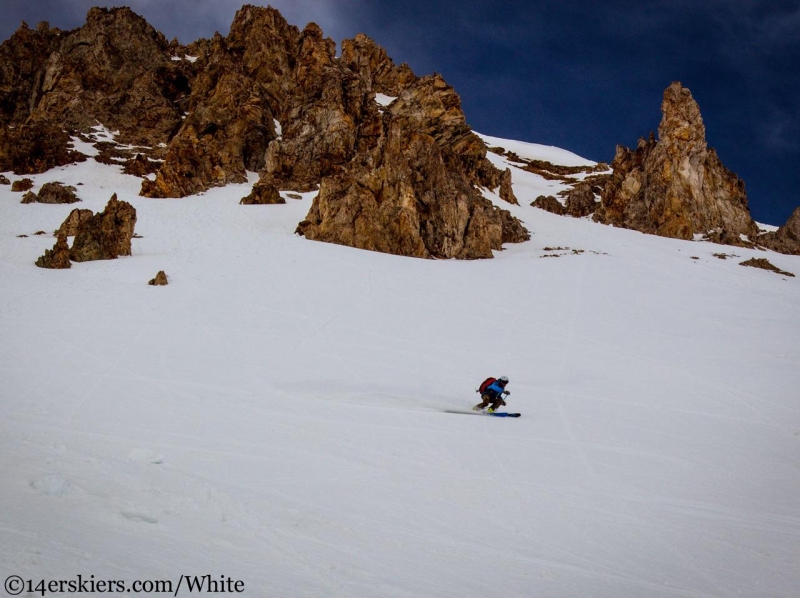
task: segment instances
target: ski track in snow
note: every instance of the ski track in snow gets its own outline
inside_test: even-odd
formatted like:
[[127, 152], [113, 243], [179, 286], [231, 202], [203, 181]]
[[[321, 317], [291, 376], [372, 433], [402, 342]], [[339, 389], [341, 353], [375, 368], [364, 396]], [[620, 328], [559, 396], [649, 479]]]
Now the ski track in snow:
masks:
[[[659, 238], [549, 214], [528, 206], [534, 198], [563, 188], [490, 153], [493, 163], [511, 169], [520, 206], [508, 206], [490, 189], [484, 195], [523, 220], [533, 235], [529, 243], [508, 246], [491, 261], [421, 261], [311, 242], [292, 234], [309, 209], [313, 192], [279, 206], [238, 206], [256, 179], [175, 201], [138, 198], [139, 180], [90, 161], [34, 176], [35, 190], [52, 179], [77, 186], [82, 205], [20, 205], [21, 196], [0, 185], [0, 468], [0, 570], [32, 579], [72, 579], [79, 573], [109, 579], [168, 579], [209, 573], [243, 580], [248, 594], [268, 596], [459, 596], [726, 597], [734, 595], [794, 598], [800, 585], [800, 476], [800, 320], [797, 315], [800, 281], [737, 265], [756, 255], [800, 276], [800, 257]], [[54, 237], [17, 235], [54, 230], [75, 206], [100, 211], [114, 191], [138, 210], [132, 257], [47, 272], [32, 266]], [[510, 375], [509, 409], [523, 418], [455, 417], [444, 409], [466, 410], [476, 403], [475, 385], [487, 375]], [[524, 157], [591, 165], [565, 150], [483, 137]], [[542, 260], [545, 246], [585, 250]], [[161, 268], [171, 277], [167, 288], [145, 284]], [[738, 257], [718, 261], [713, 252], [735, 253]]]

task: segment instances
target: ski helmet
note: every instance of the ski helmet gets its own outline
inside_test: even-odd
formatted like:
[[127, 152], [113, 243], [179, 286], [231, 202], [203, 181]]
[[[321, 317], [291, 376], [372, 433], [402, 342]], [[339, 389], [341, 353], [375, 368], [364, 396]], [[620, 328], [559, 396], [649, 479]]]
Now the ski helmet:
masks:
[[501, 376], [499, 379], [500, 382], [508, 383], [509, 381], [508, 377], [504, 375], [505, 376]]

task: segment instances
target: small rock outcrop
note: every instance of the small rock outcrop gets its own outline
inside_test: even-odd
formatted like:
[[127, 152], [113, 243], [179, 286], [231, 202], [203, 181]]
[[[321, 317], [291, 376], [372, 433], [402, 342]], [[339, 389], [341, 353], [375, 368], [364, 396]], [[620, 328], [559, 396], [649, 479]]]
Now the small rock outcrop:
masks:
[[595, 212], [597, 208], [597, 203], [592, 185], [587, 183], [581, 183], [574, 186], [566, 196], [565, 213], [573, 217], [580, 218], [587, 216]]
[[741, 266], [753, 267], [774, 272], [778, 274], [790, 277], [794, 277], [794, 274], [780, 269], [765, 258], [752, 258], [740, 263]]
[[0, 185], [9, 185], [11, 184], [9, 179], [4, 175], [0, 175]]
[[602, 194], [602, 203], [595, 215], [596, 221], [667, 237], [691, 239], [697, 234], [725, 231], [728, 238], [737, 239], [742, 235], [754, 237], [758, 230], [750, 215], [743, 180], [722, 165], [715, 151], [707, 146], [704, 127], [699, 108], [688, 89], [676, 82], [670, 85], [664, 93], [659, 138], [642, 139], [635, 151], [619, 145], [612, 166], [613, 172]]
[[50, 182], [44, 184], [38, 193], [36, 201], [39, 203], [54, 204], [69, 204], [81, 201], [75, 193], [76, 188], [71, 186], [67, 186], [59, 182]]
[[14, 180], [11, 186], [11, 192], [24, 192], [30, 190], [34, 185], [34, 180], [27, 178], [20, 179]]
[[168, 279], [164, 271], [159, 271], [155, 277], [148, 282], [148, 285], [155, 286], [164, 286], [168, 285]]
[[28, 191], [24, 193], [21, 202], [23, 204], [29, 204], [36, 203], [37, 199], [37, 194], [32, 191]]
[[246, 205], [286, 204], [285, 200], [273, 184], [266, 180], [262, 179], [255, 184], [250, 194], [240, 200], [240, 204]]
[[520, 205], [513, 191], [512, 182], [512, 174], [510, 168], [506, 168], [503, 172], [500, 178], [499, 193], [500, 198], [509, 203], [516, 205]]
[[560, 203], [556, 197], [552, 196], [538, 196], [530, 205], [555, 214], [560, 215], [565, 215], [565, 207]]
[[800, 255], [800, 206], [794, 210], [794, 211], [785, 224], [776, 231], [764, 234], [757, 238], [757, 242], [762, 245], [777, 252], [785, 254]]
[[58, 236], [57, 240], [52, 250], [46, 250], [44, 255], [37, 259], [35, 265], [42, 268], [55, 269], [66, 269], [71, 267], [70, 254], [66, 236], [62, 234]]
[[136, 209], [125, 201], [119, 201], [115, 193], [106, 206], [104, 211], [94, 215], [80, 224], [70, 252], [70, 257], [73, 261], [80, 262], [98, 260], [115, 259], [119, 256], [131, 255], [131, 238], [133, 237], [136, 220]]
[[93, 216], [93, 212], [88, 209], [73, 209], [63, 223], [61, 225], [53, 234], [57, 237], [63, 235], [69, 237], [76, 236], [81, 225], [90, 220]]

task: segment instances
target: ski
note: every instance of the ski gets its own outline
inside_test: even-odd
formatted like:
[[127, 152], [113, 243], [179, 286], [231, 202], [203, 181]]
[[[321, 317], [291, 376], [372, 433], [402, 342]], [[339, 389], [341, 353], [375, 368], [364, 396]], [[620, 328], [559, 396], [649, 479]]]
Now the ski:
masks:
[[445, 413], [459, 414], [474, 415], [484, 415], [498, 417], [512, 417], [516, 418], [521, 416], [521, 413], [517, 413], [499, 412], [489, 413], [481, 411], [476, 411], [444, 410]]

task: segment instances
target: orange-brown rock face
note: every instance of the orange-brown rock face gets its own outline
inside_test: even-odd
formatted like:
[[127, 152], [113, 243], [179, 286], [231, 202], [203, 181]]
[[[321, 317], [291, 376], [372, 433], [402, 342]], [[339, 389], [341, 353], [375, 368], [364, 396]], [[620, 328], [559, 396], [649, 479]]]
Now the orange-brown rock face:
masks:
[[316, 189], [322, 178], [339, 172], [353, 157], [357, 151], [360, 137], [368, 136], [377, 115], [377, 106], [372, 106], [366, 86], [359, 76], [341, 65], [335, 57], [335, 44], [330, 38], [325, 39], [317, 25], [310, 23], [300, 36], [293, 81], [285, 105], [281, 113], [282, 137], [270, 143], [266, 156], [265, 174], [278, 188], [305, 191]]
[[267, 146], [276, 136], [274, 120], [280, 113], [291, 80], [295, 49], [299, 35], [297, 28], [290, 26], [275, 9], [244, 6], [237, 14], [228, 37], [217, 36], [208, 43], [200, 45], [209, 54], [201, 59], [204, 67], [192, 81], [187, 116], [170, 144], [164, 165], [158, 170], [155, 181], [143, 181], [142, 195], [153, 197], [181, 197], [233, 182], [246, 182], [246, 170], [256, 171], [264, 166]]
[[45, 250], [45, 254], [37, 259], [35, 265], [42, 268], [55, 269], [67, 269], [71, 267], [69, 248], [67, 242], [66, 235], [62, 234], [58, 236], [57, 241], [52, 250]]
[[619, 145], [612, 167], [614, 171], [603, 192], [602, 203], [595, 216], [597, 221], [668, 237], [692, 239], [695, 234], [724, 233], [726, 238], [738, 239], [740, 235], [756, 236], [757, 228], [750, 215], [743, 181], [723, 166], [714, 150], [707, 147], [704, 127], [698, 106], [687, 89], [674, 82], [664, 93], [659, 139], [641, 140], [637, 149], [632, 151]]
[[[407, 65], [396, 66], [381, 47], [362, 34], [344, 42], [339, 59], [333, 42], [312, 22], [302, 31], [288, 24], [276, 9], [247, 6], [237, 12], [229, 34], [183, 46], [170, 42], [128, 9], [91, 9], [85, 26], [70, 32], [24, 28], [0, 48], [8, 62], [0, 69], [0, 162], [26, 172], [37, 172], [81, 157], [68, 147], [71, 134], [96, 143], [100, 163], [125, 164], [125, 171], [143, 177], [141, 195], [157, 198], [188, 196], [214, 187], [247, 180], [247, 172], [258, 171], [262, 180], [243, 203], [280, 201], [279, 191], [322, 190], [303, 228], [308, 236], [393, 253], [426, 257], [487, 257], [504, 242], [527, 239], [527, 231], [509, 214], [491, 207], [475, 187], [500, 188], [506, 200], [515, 201], [509, 178], [486, 159], [486, 147], [466, 123], [458, 94], [438, 75], [418, 79]], [[104, 250], [99, 236], [77, 233], [72, 259], [105, 259], [114, 252]], [[98, 123], [120, 132], [117, 140], [138, 146], [133, 149], [102, 141], [92, 129]], [[343, 205], [334, 209], [334, 197], [347, 197]], [[387, 106], [383, 96], [376, 101], [376, 94], [397, 98]], [[400, 221], [388, 216], [399, 209]]]
[[136, 220], [136, 210], [127, 202], [118, 200], [115, 193], [111, 198], [103, 211], [89, 218], [85, 219], [80, 223], [69, 255], [72, 260], [78, 262], [97, 260], [115, 259], [119, 256], [131, 255], [131, 240], [133, 236]]
[[371, 39], [363, 34], [359, 34], [353, 39], [343, 41], [340, 62], [344, 66], [360, 76], [368, 91], [372, 91], [395, 97], [415, 82], [417, 78], [406, 63], [396, 67], [384, 49], [379, 46]]
[[307, 218], [297, 230], [310, 239], [347, 245], [359, 248], [415, 257], [472, 259], [492, 257], [492, 250], [499, 250], [503, 242], [517, 242], [529, 239], [527, 231], [505, 211], [496, 208], [473, 188], [452, 152], [440, 146], [431, 134], [408, 129], [408, 121], [387, 116], [382, 137], [375, 149], [340, 175], [323, 179], [319, 195], [315, 199]]
[[758, 243], [780, 253], [796, 255], [800, 255], [800, 206], [794, 210], [794, 211], [785, 224], [779, 228], [776, 232], [763, 235], [758, 238]]
[[93, 217], [93, 212], [88, 209], [74, 209], [69, 215], [58, 229], [53, 234], [57, 237], [63, 235], [68, 237], [76, 235], [80, 227], [80, 225], [89, 220]]
[[22, 173], [34, 173], [81, 159], [81, 155], [69, 149], [69, 133], [88, 130], [99, 123], [119, 132], [119, 141], [152, 147], [167, 142], [181, 121], [180, 98], [188, 90], [188, 64], [170, 60], [169, 47], [163, 36], [127, 8], [104, 9], [94, 8], [88, 12], [86, 25], [74, 31], [64, 32], [42, 23], [35, 32], [24, 26], [0, 47], [0, 168]]

